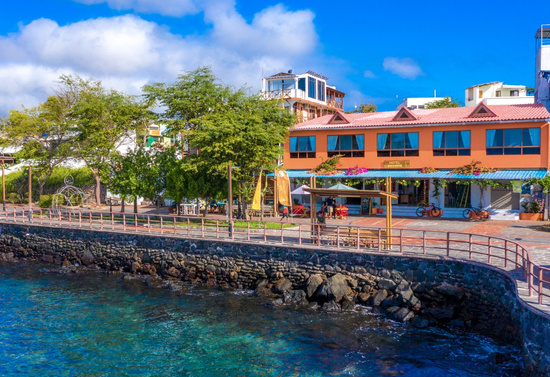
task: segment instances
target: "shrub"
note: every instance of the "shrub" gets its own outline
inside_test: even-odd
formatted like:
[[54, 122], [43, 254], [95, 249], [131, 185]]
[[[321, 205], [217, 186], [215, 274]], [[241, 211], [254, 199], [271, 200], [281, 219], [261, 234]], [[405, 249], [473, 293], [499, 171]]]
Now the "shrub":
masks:
[[42, 208], [50, 208], [52, 207], [52, 203], [53, 195], [41, 195], [39, 201], [39, 207]]
[[20, 203], [21, 202], [21, 198], [18, 194], [14, 192], [10, 192], [7, 196], [7, 200], [10, 202], [14, 204]]

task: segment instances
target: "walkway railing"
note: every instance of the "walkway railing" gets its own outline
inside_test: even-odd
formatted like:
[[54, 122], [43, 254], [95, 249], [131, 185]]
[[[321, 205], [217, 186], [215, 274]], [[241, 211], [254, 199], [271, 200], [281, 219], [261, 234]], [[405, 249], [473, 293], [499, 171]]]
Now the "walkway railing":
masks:
[[184, 216], [123, 213], [115, 212], [111, 213], [88, 211], [56, 211], [48, 209], [31, 210], [13, 207], [0, 212], [0, 219], [6, 222], [99, 230], [131, 233], [160, 234], [183, 237], [265, 243], [279, 245], [319, 247], [357, 252], [370, 251], [392, 254], [447, 257], [484, 263], [511, 272], [527, 285], [529, 296], [536, 295], [538, 304], [550, 303], [550, 269], [537, 264], [532, 258], [528, 250], [520, 244], [504, 238], [466, 233], [393, 228], [390, 232], [388, 229], [353, 225], [341, 225], [329, 226], [287, 222], [234, 221], [230, 224], [223, 220]]

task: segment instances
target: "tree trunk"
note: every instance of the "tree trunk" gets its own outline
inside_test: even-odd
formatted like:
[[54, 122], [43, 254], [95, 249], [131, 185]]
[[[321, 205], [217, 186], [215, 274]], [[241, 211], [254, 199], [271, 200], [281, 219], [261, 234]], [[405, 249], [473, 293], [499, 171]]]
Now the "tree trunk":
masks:
[[138, 201], [137, 196], [134, 200], [134, 213], [137, 214], [138, 212]]
[[121, 212], [124, 213], [125, 211], [125, 201], [123, 197], [121, 199]]
[[100, 193], [101, 187], [101, 178], [99, 175], [95, 175], [94, 173], [94, 176], [96, 183], [95, 195], [96, 203], [97, 206], [100, 206], [101, 202], [101, 191]]
[[206, 217], [210, 203], [210, 198], [206, 198], [206, 200], [205, 209], [203, 217]]
[[38, 182], [39, 186], [39, 198], [43, 195], [44, 185], [45, 187], [46, 180], [42, 181], [39, 180]]

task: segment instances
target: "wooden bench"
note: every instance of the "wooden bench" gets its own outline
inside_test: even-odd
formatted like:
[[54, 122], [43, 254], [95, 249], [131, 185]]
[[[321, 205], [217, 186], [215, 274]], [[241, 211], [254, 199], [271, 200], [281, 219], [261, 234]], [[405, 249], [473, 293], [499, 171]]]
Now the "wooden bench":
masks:
[[[372, 248], [377, 247], [378, 243], [378, 229], [348, 228], [348, 231], [346, 239], [348, 246], [357, 247], [357, 243], [359, 239], [359, 246], [362, 247]], [[387, 244], [387, 231], [382, 229], [380, 236], [380, 241], [383, 245]]]
[[[339, 227], [341, 228], [322, 226], [314, 225], [312, 236], [312, 244], [320, 244], [337, 245], [338, 240], [342, 246], [357, 248], [357, 241], [359, 238], [359, 246], [366, 248], [378, 248], [378, 229], [367, 229], [357, 228]], [[382, 229], [380, 237], [381, 243], [383, 245], [387, 245], [387, 231]]]

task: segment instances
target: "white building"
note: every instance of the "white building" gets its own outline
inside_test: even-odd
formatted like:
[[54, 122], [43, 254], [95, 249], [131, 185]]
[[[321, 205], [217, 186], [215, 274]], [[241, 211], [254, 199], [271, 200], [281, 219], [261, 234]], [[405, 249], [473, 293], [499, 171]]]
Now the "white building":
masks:
[[537, 32], [535, 37], [536, 41], [536, 56], [535, 79], [535, 102], [543, 104], [550, 112], [550, 24], [545, 25], [541, 25]]
[[262, 79], [262, 89], [261, 94], [263, 98], [281, 100], [282, 106], [297, 115], [298, 122], [302, 122], [328, 114], [333, 114], [338, 110], [343, 111], [343, 100], [346, 93], [339, 91], [333, 86], [327, 85], [327, 77], [311, 71], [301, 74], [293, 74], [291, 69], [286, 73], [282, 72]]
[[506, 85], [501, 82], [490, 82], [469, 87], [465, 91], [465, 107], [476, 107], [480, 102], [484, 102], [487, 105], [502, 105], [525, 104], [531, 104], [535, 103], [534, 90], [523, 85]]
[[437, 97], [433, 96], [435, 97], [425, 97], [407, 98], [402, 101], [396, 108], [397, 111], [401, 109], [402, 107], [406, 107], [412, 110], [420, 109], [424, 109], [428, 103], [445, 99], [445, 97]]

